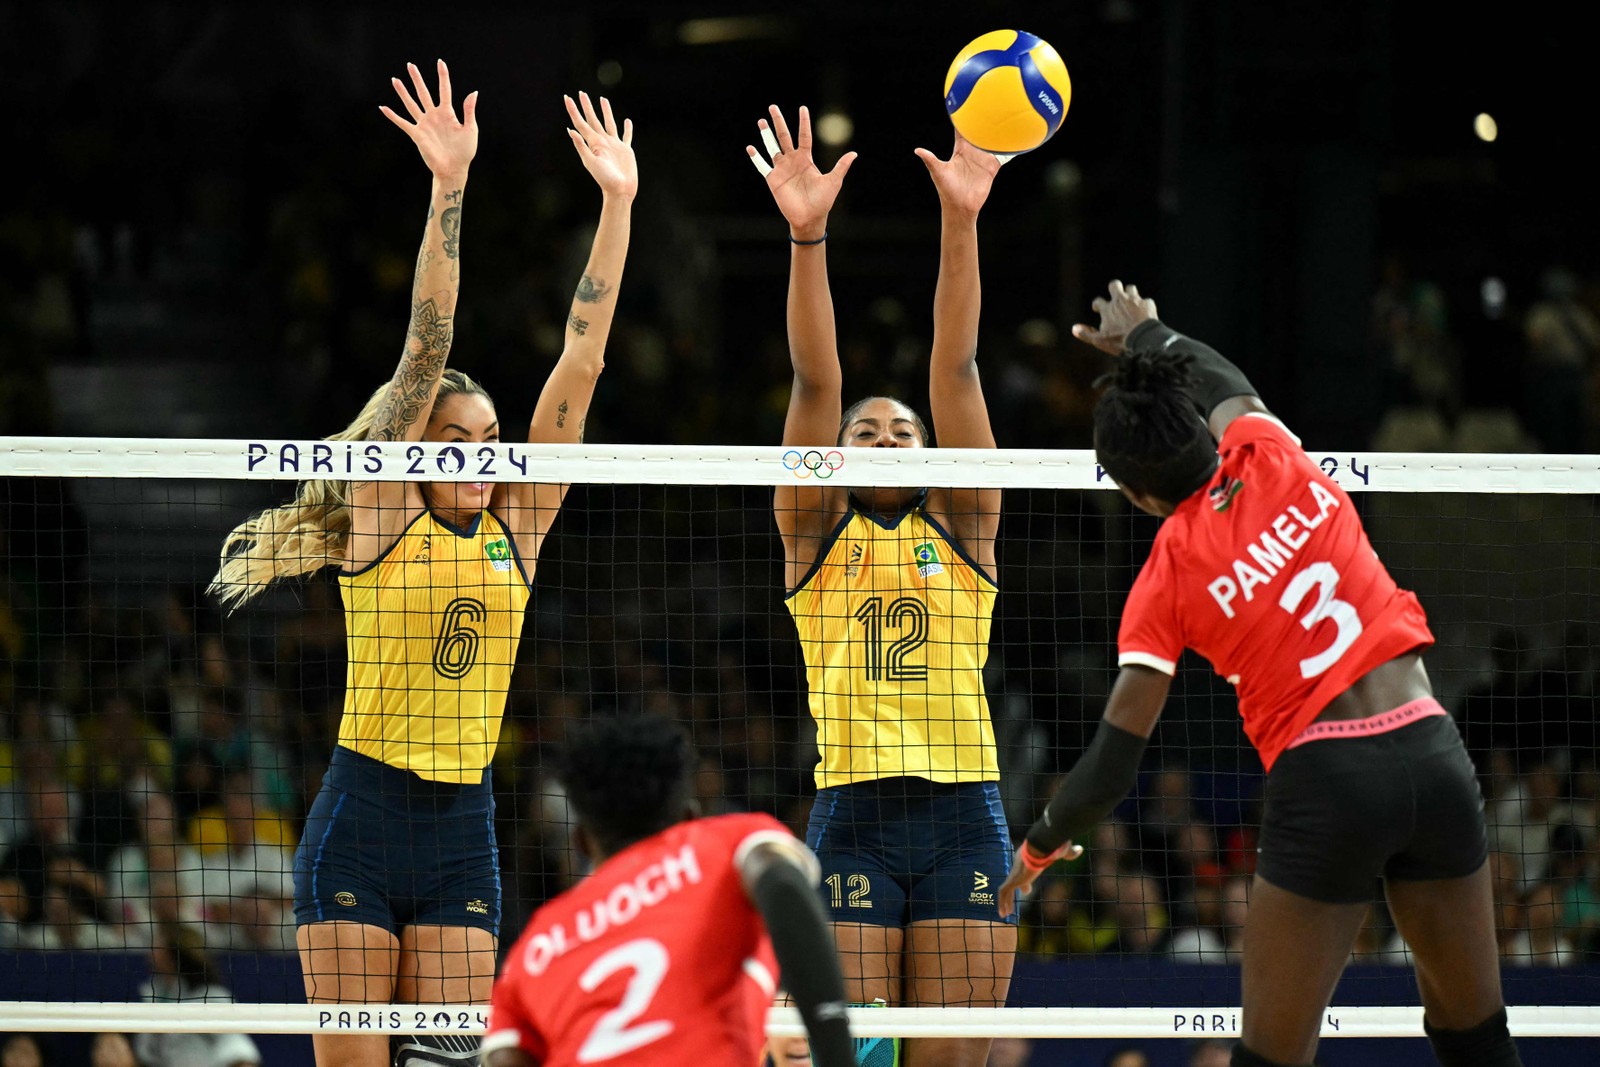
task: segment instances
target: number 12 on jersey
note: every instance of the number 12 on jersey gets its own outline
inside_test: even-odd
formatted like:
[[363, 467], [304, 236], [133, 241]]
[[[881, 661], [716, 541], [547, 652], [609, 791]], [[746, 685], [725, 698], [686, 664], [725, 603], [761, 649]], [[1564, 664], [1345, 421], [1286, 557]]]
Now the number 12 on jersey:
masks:
[[[913, 654], [925, 644], [929, 630], [929, 614], [925, 605], [916, 597], [902, 596], [891, 601], [885, 609], [883, 598], [874, 596], [864, 601], [854, 614], [864, 629], [864, 665], [868, 681], [914, 682], [927, 680], [926, 663], [908, 662]], [[886, 627], [896, 629], [900, 635], [885, 648], [884, 631]]]

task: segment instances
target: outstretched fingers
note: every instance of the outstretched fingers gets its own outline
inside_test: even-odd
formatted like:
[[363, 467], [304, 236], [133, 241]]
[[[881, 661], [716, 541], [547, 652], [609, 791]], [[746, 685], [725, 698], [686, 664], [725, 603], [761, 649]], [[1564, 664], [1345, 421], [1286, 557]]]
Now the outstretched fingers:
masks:
[[762, 141], [770, 159], [775, 163], [782, 152], [772, 129], [766, 120], [759, 120], [758, 127]]
[[798, 114], [798, 137], [797, 146], [800, 151], [809, 151], [812, 146], [812, 134], [810, 114], [807, 106], [801, 104]]
[[[391, 82], [404, 107], [414, 121], [420, 122], [423, 116], [423, 112], [403, 83], [398, 77], [392, 77]], [[401, 126], [407, 125], [401, 122]]]
[[421, 104], [424, 111], [430, 111], [436, 106], [419, 68], [413, 63], [408, 63], [407, 68], [416, 91], [417, 100]]
[[772, 172], [772, 167], [761, 155], [755, 147], [751, 145], [747, 145], [746, 150], [749, 157], [760, 175], [764, 178]]
[[595, 136], [595, 130], [590, 125], [574, 100], [571, 96], [563, 95], [563, 101], [574, 131], [581, 137], [585, 144]]
[[584, 117], [589, 127], [596, 132], [604, 131], [605, 127], [586, 92], [580, 91], [579, 96], [579, 101], [582, 107]]
[[442, 59], [436, 60], [439, 83], [439, 107], [444, 110], [449, 111], [453, 117], [451, 84], [447, 66]]
[[777, 105], [769, 105], [769, 111], [772, 121], [772, 126], [777, 135], [778, 147], [784, 152], [791, 152], [795, 150], [795, 145], [781, 111]]
[[857, 157], [856, 151], [851, 151], [842, 156], [828, 173], [827, 177], [841, 182]]
[[622, 139], [625, 144], [631, 147], [633, 142], [634, 130], [633, 124], [631, 119], [624, 119], [623, 128]]
[[479, 92], [475, 90], [464, 99], [462, 121], [464, 125], [470, 128], [475, 127], [475, 115]]
[[606, 133], [613, 137], [618, 137], [618, 131], [612, 108], [608, 99], [602, 96], [600, 100], [602, 119]]

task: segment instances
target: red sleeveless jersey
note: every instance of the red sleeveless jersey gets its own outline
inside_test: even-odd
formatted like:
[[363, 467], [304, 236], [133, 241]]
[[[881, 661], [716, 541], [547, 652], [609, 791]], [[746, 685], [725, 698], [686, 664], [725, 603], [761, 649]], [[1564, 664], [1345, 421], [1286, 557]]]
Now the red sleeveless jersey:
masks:
[[1256, 413], [1235, 419], [1222, 436], [1219, 471], [1207, 488], [1188, 497], [1163, 523], [1124, 608], [1119, 636], [1119, 665], [1145, 665], [1172, 675], [1183, 648], [1194, 648], [1236, 689], [1245, 730], [1268, 769], [1285, 748], [1331, 701], [1378, 664], [1434, 643], [1424, 612], [1414, 595], [1398, 587], [1373, 550], [1349, 496], [1304, 454], [1299, 441], [1273, 416]]
[[610, 856], [591, 876], [537, 910], [510, 952], [495, 986], [483, 1049], [519, 1046], [547, 1067], [599, 1064], [704, 1067], [755, 1067], [765, 1040], [765, 1016], [773, 1001], [777, 968], [761, 917], [748, 898], [736, 867], [745, 850], [774, 837], [796, 844], [790, 832], [769, 815], [743, 814], [685, 821]]

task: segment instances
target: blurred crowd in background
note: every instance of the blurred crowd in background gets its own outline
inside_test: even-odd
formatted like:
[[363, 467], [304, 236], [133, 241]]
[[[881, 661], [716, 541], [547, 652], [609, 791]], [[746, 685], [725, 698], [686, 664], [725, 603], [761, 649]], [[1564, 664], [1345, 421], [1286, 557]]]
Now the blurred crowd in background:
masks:
[[[484, 143], [463, 207], [463, 297], [451, 362], [485, 381], [509, 425], [525, 418], [562, 340], [565, 311], [588, 248], [597, 200], [563, 139], [558, 92], [606, 90], [637, 123], [642, 184], [620, 309], [588, 431], [590, 439], [682, 444], [777, 443], [788, 398], [783, 228], [741, 150], [770, 97], [853, 115], [861, 152], [829, 241], [847, 393], [892, 392], [923, 406], [938, 228], [936, 199], [909, 146], [948, 140], [940, 111], [866, 58], [895, 20], [889, 5], [857, 4], [858, 30], [821, 44], [786, 16], [697, 29], [671, 4], [613, 28], [595, 13], [493, 12], [500, 33], [456, 27], [416, 40], [399, 20], [356, 8], [334, 20], [295, 7], [270, 21], [230, 7], [191, 21], [166, 4], [0, 6], [7, 47], [31, 41], [20, 121], [40, 164], [12, 169], [27, 193], [0, 203], [0, 434], [312, 437], [340, 430], [397, 359], [428, 179], [419, 159], [375, 111], [401, 62], [445, 54], [463, 91], [483, 86]], [[1139, 279], [1170, 317], [1238, 359], [1277, 411], [1340, 450], [1600, 451], [1600, 273], [1559, 206], [1527, 195], [1515, 163], [1409, 131], [1439, 101], [1414, 95], [1408, 117], [1347, 123], [1372, 196], [1340, 245], [1314, 215], [1210, 214], [1207, 180], [1242, 189], [1312, 180], [1328, 158], [1311, 129], [1254, 121], [1266, 97], [1222, 95], [1298, 49], [1332, 49], [1314, 84], [1284, 83], [1281, 106], [1380, 108], [1428, 75], [1380, 65], [1416, 26], [1301, 34], [1309, 43], [1205, 50], [1240, 75], [1186, 94], [1159, 78], [1127, 79], [1125, 56], [1157, 49], [1171, 29], [1150, 5], [1123, 1], [1062, 15], [1064, 51], [1081, 90], [1059, 141], [1003, 170], [981, 226], [986, 292], [979, 360], [1002, 447], [1085, 448], [1103, 358], [1069, 336], [1105, 276]], [[270, 497], [234, 497], [164, 528], [119, 488], [6, 478], [0, 511], [0, 947], [153, 952], [181, 938], [211, 953], [291, 950], [290, 853], [332, 746], [344, 681], [343, 623], [334, 584], [324, 575], [226, 621], [198, 593], [223, 530]], [[563, 799], [540, 768], [568, 721], [590, 714], [665, 714], [692, 724], [702, 755], [696, 789], [706, 811], [764, 809], [803, 830], [814, 754], [764, 491], [578, 488], [544, 558], [495, 766], [509, 928], [575, 876]], [[1600, 952], [1600, 788], [1592, 729], [1597, 678], [1580, 614], [1503, 609], [1506, 625], [1455, 648], [1450, 687], [1487, 795], [1502, 950], [1508, 963], [1564, 967]], [[1024, 913], [1022, 951], [1045, 957], [1120, 953], [1208, 963], [1237, 960], [1260, 780], [1224, 688], [1201, 669], [1185, 668], [1160, 748], [1134, 797], [1072, 866], [1046, 879]], [[1005, 754], [1007, 814], [1022, 827], [1087, 737], [1109, 684], [1117, 607], [1154, 527], [1105, 494], [1014, 495], [1001, 533], [1002, 596], [987, 683]], [[1377, 905], [1356, 955], [1399, 962], [1405, 947]], [[1315, 278], [1296, 301], [1248, 285], [1279, 268]], [[900, 38], [933, 84], [952, 40]], [[1175, 32], [1236, 42], [1250, 31], [1206, 12]], [[1379, 101], [1329, 90], [1327, 72], [1369, 78]], [[573, 41], [558, 63], [528, 62], [527, 41]], [[1238, 296], [1226, 313], [1193, 282], [1199, 272]], [[1421, 590], [1441, 621], [1473, 612]], [[732, 94], [725, 63], [763, 76]], [[136, 59], [115, 45], [135, 28], [149, 44]], [[1209, 241], [1181, 228], [1197, 216], [1219, 226]], [[1326, 5], [1383, 20], [1385, 4]], [[1244, 268], [1221, 247], [1234, 239], [1255, 256]], [[1330, 276], [1318, 246], [1342, 248]]]

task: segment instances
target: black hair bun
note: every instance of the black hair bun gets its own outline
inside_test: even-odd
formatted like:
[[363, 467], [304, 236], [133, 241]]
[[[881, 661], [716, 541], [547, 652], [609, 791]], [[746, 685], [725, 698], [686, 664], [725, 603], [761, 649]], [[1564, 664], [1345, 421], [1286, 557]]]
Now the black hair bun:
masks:
[[1112, 371], [1107, 376], [1112, 387], [1125, 393], [1136, 394], [1156, 394], [1184, 389], [1194, 384], [1190, 369], [1194, 359], [1190, 354], [1171, 351], [1162, 351], [1151, 354], [1126, 354], [1118, 358]]

